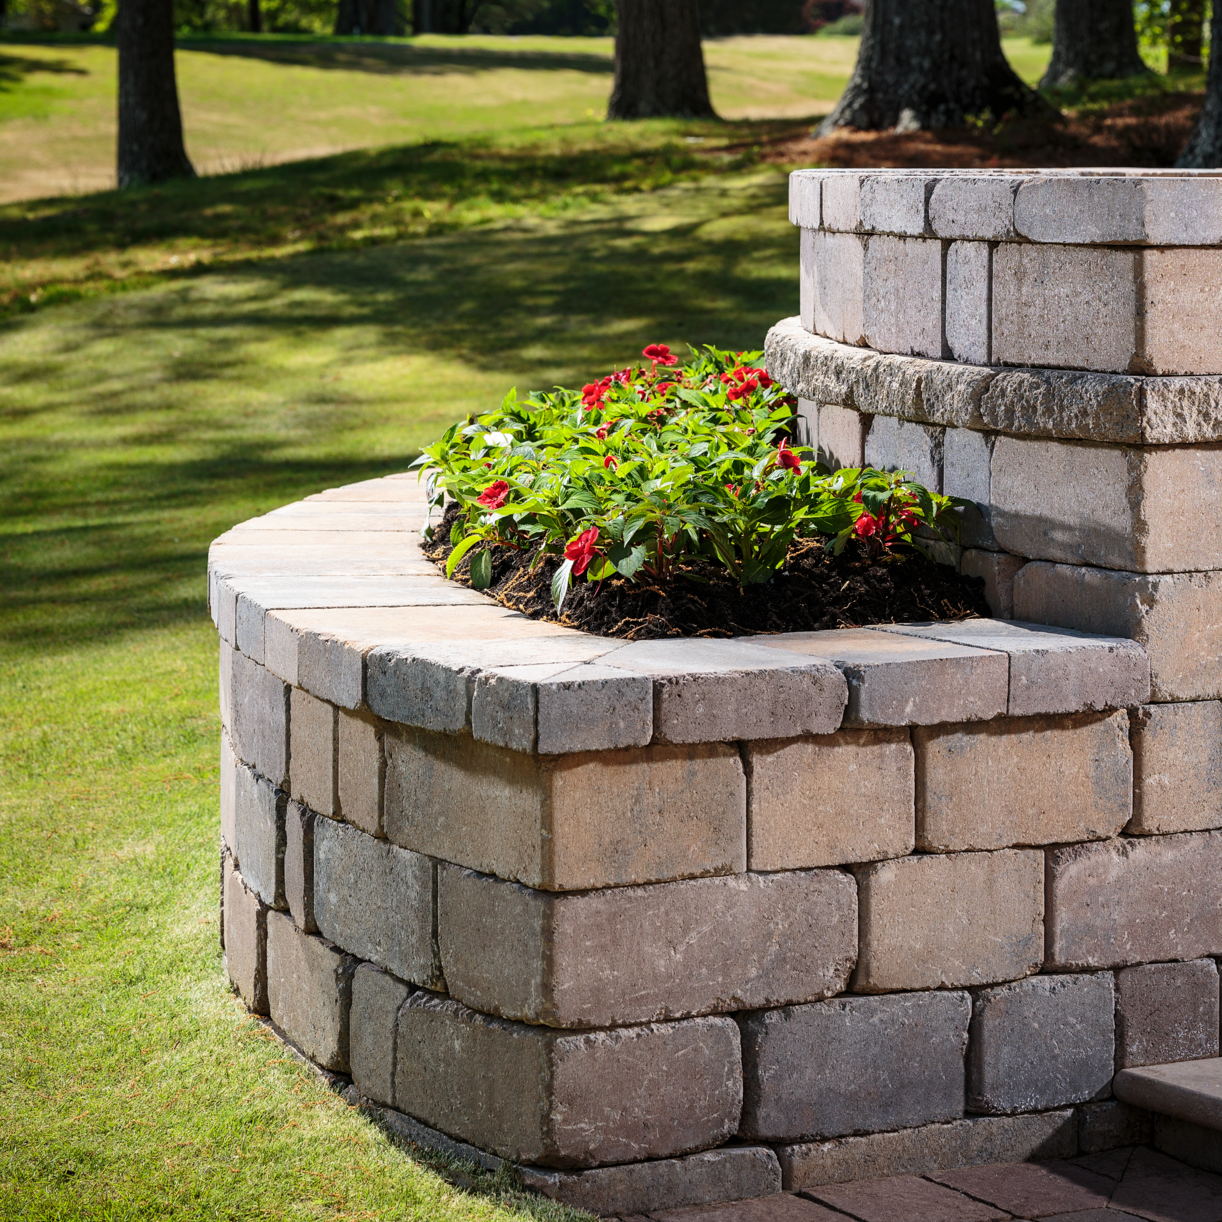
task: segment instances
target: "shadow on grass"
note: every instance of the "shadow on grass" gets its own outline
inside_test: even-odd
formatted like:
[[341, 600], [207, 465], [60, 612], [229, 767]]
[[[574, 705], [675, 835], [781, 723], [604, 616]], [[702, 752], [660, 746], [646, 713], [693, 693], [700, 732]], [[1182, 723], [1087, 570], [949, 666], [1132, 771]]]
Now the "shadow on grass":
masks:
[[88, 70], [66, 60], [46, 60], [0, 53], [0, 91], [14, 88], [23, 82], [26, 77], [35, 73], [47, 73], [57, 75], [68, 75], [85, 76], [89, 75]]
[[[654, 339], [759, 348], [768, 325], [796, 310], [796, 232], [784, 223], [785, 181], [779, 176], [745, 186], [674, 189], [640, 201], [637, 212], [455, 235], [372, 250], [300, 257], [47, 313], [13, 329], [10, 350], [0, 347], [0, 381], [15, 389], [1, 403], [13, 436], [0, 457], [0, 513], [10, 529], [0, 539], [0, 638], [29, 647], [59, 647], [203, 614], [206, 543], [233, 523], [324, 487], [403, 469], [420, 446], [472, 407], [470, 382], [497, 388], [484, 405], [491, 408], [509, 386], [580, 385], [596, 372], [623, 364]], [[441, 372], [372, 406], [370, 396], [311, 374], [270, 381], [262, 365], [270, 351], [288, 354], [277, 368], [294, 369], [318, 343], [340, 334], [354, 337], [339, 364], [411, 358]]]

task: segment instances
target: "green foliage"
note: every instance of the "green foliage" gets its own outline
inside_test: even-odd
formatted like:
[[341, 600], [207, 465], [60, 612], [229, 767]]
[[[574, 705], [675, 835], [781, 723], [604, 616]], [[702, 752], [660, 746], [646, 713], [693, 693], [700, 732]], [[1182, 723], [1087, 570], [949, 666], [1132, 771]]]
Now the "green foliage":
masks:
[[1200, 33], [1204, 50], [1208, 51], [1212, 4], [1207, 0], [1200, 3], [1193, 0], [1135, 0], [1134, 14], [1140, 49], [1145, 56], [1157, 62], [1169, 52], [1185, 52], [1186, 19], [1189, 27], [1194, 26], [1197, 14], [1203, 19]]
[[1003, 36], [1026, 37], [1039, 44], [1050, 44], [1053, 40], [1056, 0], [996, 0], [998, 19]]
[[491, 581], [491, 549], [501, 547], [564, 558], [552, 588], [559, 608], [572, 576], [599, 582], [612, 575], [659, 585], [676, 579], [695, 558], [720, 562], [741, 585], [768, 581], [784, 563], [790, 546], [798, 536], [830, 535], [837, 554], [855, 534], [877, 554], [898, 544], [919, 547], [915, 532], [951, 525], [953, 501], [903, 477], [870, 469], [830, 472], [812, 459], [809, 447], [789, 447], [795, 400], [754, 364], [763, 353], [722, 351], [710, 345], [698, 350], [681, 370], [666, 345], [649, 345], [642, 353], [651, 366], [620, 370], [577, 391], [535, 392], [521, 402], [511, 390], [499, 409], [450, 428], [419, 460], [435, 506], [447, 493], [463, 512], [452, 528], [447, 577], [472, 550], [472, 584], [484, 589]]

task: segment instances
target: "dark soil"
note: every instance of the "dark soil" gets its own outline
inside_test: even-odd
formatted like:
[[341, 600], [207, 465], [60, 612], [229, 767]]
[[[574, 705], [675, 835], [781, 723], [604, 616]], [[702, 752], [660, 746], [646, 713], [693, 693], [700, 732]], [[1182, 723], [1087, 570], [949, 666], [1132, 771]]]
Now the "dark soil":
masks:
[[[683, 572], [668, 590], [615, 577], [596, 586], [582, 578], [574, 581], [558, 617], [549, 590], [559, 560], [545, 557], [531, 573], [533, 555], [499, 547], [494, 553], [492, 586], [486, 592], [503, 605], [537, 619], [556, 622], [599, 635], [635, 640], [690, 636], [725, 638], [750, 634], [818, 630], [874, 624], [990, 615], [981, 580], [960, 575], [952, 567], [934, 564], [917, 552], [897, 553], [871, 560], [863, 545], [853, 540], [838, 558], [817, 539], [795, 543], [782, 570], [769, 583], [740, 589], [721, 566], [697, 562]], [[449, 509], [427, 554], [444, 569], [455, 510]], [[455, 579], [469, 585], [469, 560], [465, 557], [455, 571]]]

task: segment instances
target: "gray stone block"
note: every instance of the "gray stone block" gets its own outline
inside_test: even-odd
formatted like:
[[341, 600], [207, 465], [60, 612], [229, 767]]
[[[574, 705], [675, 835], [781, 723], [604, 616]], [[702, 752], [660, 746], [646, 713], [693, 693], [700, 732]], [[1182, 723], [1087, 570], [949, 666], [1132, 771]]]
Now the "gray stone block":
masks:
[[945, 326], [949, 355], [956, 360], [975, 365], [988, 365], [990, 361], [990, 334], [989, 319], [991, 288], [991, 250], [987, 242], [956, 241], [950, 244], [946, 254]]
[[324, 939], [300, 931], [287, 914], [272, 911], [267, 915], [267, 959], [269, 1012], [272, 1019], [308, 1057], [326, 1070], [349, 1072], [349, 1018], [352, 978], [358, 962]]
[[1074, 243], [1100, 245], [1145, 242], [1145, 181], [1136, 177], [1103, 178], [1067, 175], [1049, 175], [1027, 179], [1017, 188], [1014, 205], [1015, 232], [1037, 243]]
[[235, 651], [232, 655], [231, 691], [233, 743], [238, 757], [280, 787], [288, 781], [289, 742], [289, 688], [267, 669]]
[[413, 990], [409, 985], [370, 963], [361, 963], [353, 975], [349, 1030], [349, 1063], [354, 1084], [362, 1094], [376, 1102], [390, 1106], [394, 1104], [395, 1043], [399, 1010]]
[[560, 1027], [603, 1027], [778, 1005], [830, 996], [844, 989], [857, 952], [857, 893], [852, 878], [836, 871], [795, 871], [768, 875], [748, 874], [561, 895], [535, 890], [442, 863], [439, 871], [438, 926], [442, 966], [448, 993], [473, 1009], [507, 1018]]
[[953, 1122], [780, 1147], [779, 1153], [785, 1191], [800, 1192], [819, 1185], [904, 1175], [921, 1175], [933, 1171], [972, 1166], [1067, 1158], [1078, 1154], [1074, 1111], [1066, 1109], [1032, 1115], [964, 1118]]
[[296, 924], [305, 932], [312, 933], [319, 931], [314, 914], [314, 828], [316, 819], [322, 818], [295, 801], [287, 804], [285, 816], [286, 843], [284, 861], [284, 884], [287, 906]]
[[863, 175], [856, 173], [825, 174], [822, 180], [822, 225], [826, 230], [854, 232], [861, 228], [860, 189]]
[[1185, 963], [1161, 963], [1130, 967], [1116, 973], [1116, 1011], [1117, 1027], [1116, 1061], [1117, 1069], [1219, 1056], [1219, 972], [1212, 958]]
[[823, 403], [818, 409], [818, 442], [820, 458], [833, 470], [849, 468], [859, 468], [865, 465], [865, 444], [873, 418], [862, 414], [853, 409]]
[[1014, 577], [1026, 562], [1023, 558], [1013, 556], [1003, 552], [970, 549], [963, 552], [960, 561], [960, 571], [964, 576], [980, 578], [985, 583], [984, 596], [994, 617], [1001, 620], [1014, 619]]
[[[1215, 1173], [1222, 1173], [1222, 1134], [1215, 1128], [1194, 1124], [1172, 1117], [1156, 1115], [1152, 1119], [1153, 1138], [1150, 1142], [1158, 1150], [1194, 1167]], [[1175, 1168], [1168, 1168], [1173, 1174]]]
[[991, 458], [995, 435], [964, 428], [944, 429], [942, 461], [942, 491], [947, 495], [972, 501], [976, 507], [959, 509], [959, 543], [965, 547], [978, 547], [996, 550], [999, 546], [991, 528]]
[[290, 751], [291, 795], [310, 809], [329, 817], [335, 817], [337, 810], [336, 794], [337, 748], [336, 708], [299, 688], [291, 688]]
[[1025, 1112], [1099, 1100], [1109, 1096], [1113, 1072], [1114, 1018], [1114, 984], [1110, 972], [1073, 976], [1040, 976], [980, 991], [974, 998], [968, 1057], [967, 1105], [970, 1111], [995, 1114]]
[[1117, 1073], [1114, 1086], [1116, 1096], [1125, 1103], [1186, 1122], [1215, 1130], [1222, 1130], [1222, 1058], [1216, 1057], [1168, 1064], [1124, 1069]]
[[731, 1018], [711, 1017], [572, 1035], [487, 1017], [446, 998], [416, 992], [406, 1000], [399, 1015], [395, 1088], [396, 1106], [432, 1127], [514, 1161], [568, 1168], [668, 1157], [719, 1144], [736, 1132], [742, 1098], [741, 1059], [737, 1027]]
[[1222, 880], [1222, 832], [1201, 832], [1169, 836], [1125, 838], [1091, 844], [1071, 845], [1049, 850], [1046, 877], [1046, 964], [1056, 971], [1119, 967], [1162, 960], [1189, 960], [1222, 953], [1222, 912], [1216, 900]]
[[[868, 346], [880, 352], [941, 358], [943, 354], [942, 321], [943, 259], [941, 241], [877, 235], [866, 243], [863, 264], [862, 324]], [[833, 334], [834, 339], [850, 339], [849, 335]]]
[[902, 174], [868, 175], [861, 179], [859, 191], [859, 207], [861, 227], [868, 232], [892, 234], [917, 238], [927, 233], [926, 212], [926, 200], [937, 179], [910, 172]]
[[804, 316], [815, 333], [852, 344], [865, 344], [865, 334], [862, 305], [865, 249], [862, 239], [852, 234], [820, 230], [811, 236], [808, 248], [804, 250], [806, 274], [810, 281], [809, 299], [811, 313]]
[[375, 838], [353, 827], [321, 818], [314, 826], [314, 915], [322, 935], [360, 958], [372, 961], [399, 977], [427, 987], [440, 987], [442, 983], [433, 930], [435, 865], [427, 857]]
[[910, 1127], [962, 1117], [964, 1093], [964, 1055], [971, 1004], [967, 993], [943, 991], [839, 999], [748, 1014], [739, 1019], [743, 1034], [744, 1106], [739, 1133], [743, 1138], [782, 1141], [839, 1136], [857, 1132]]
[[941, 492], [943, 481], [943, 441], [945, 429], [879, 415], [874, 421], [866, 438], [865, 447], [865, 465], [881, 470], [907, 472], [912, 479], [935, 492]]
[[340, 709], [337, 715], [337, 792], [340, 815], [345, 821], [374, 836], [384, 837], [382, 815], [385, 778], [385, 761], [381, 725], [371, 716]]
[[1104, 1152], [1128, 1146], [1151, 1144], [1152, 1135], [1151, 1114], [1116, 1100], [1109, 1100], [1100, 1103], [1081, 1105], [1076, 1109], [1078, 1125], [1078, 1143], [1081, 1154], [1086, 1155]]
[[789, 208], [789, 218], [792, 224], [806, 230], [815, 230], [821, 226], [821, 193], [822, 175], [817, 172], [803, 171], [795, 171], [790, 174]]
[[1003, 370], [988, 384], [980, 399], [980, 417], [984, 427], [1011, 434], [1136, 444], [1151, 444], [1173, 440], [1198, 440], [1204, 421], [1210, 438], [1216, 433], [1214, 406], [1202, 404], [1194, 414], [1199, 420], [1192, 428], [1194, 436], [1180, 436], [1183, 415], [1168, 404], [1151, 420], [1146, 409], [1149, 394], [1158, 391], [1161, 403], [1168, 394], [1156, 385], [1165, 379], [1081, 371], [1034, 368]]
[[270, 906], [282, 909], [287, 907], [284, 878], [285, 834], [285, 816], [289, 796], [250, 768], [241, 764], [236, 770], [234, 819], [235, 857], [240, 864], [246, 882]]
[[1162, 834], [1222, 827], [1222, 701], [1195, 701], [1191, 702], [1146, 705], [1131, 711], [1134, 770], [1134, 812], [1129, 831], [1139, 834]]
[[974, 176], [958, 175], [939, 178], [931, 193], [928, 207], [931, 230], [940, 238], [1004, 241], [1014, 238], [1014, 194], [1023, 178], [994, 174]]
[[230, 979], [247, 1008], [257, 1014], [268, 1014], [268, 989], [266, 947], [267, 908], [256, 894], [247, 889], [239, 872], [228, 862], [223, 868], [223, 917], [225, 962]]
[[240, 766], [236, 759], [228, 733], [222, 728], [220, 752], [220, 825], [222, 847], [236, 858], [236, 827], [237, 771]]

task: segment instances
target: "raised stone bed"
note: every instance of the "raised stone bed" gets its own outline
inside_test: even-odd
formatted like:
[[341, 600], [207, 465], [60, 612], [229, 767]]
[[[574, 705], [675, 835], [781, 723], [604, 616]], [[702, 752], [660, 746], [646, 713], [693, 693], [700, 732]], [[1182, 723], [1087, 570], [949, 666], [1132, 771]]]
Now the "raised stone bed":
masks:
[[[710, 641], [625, 643], [522, 617], [441, 578], [418, 550], [424, 508], [414, 476], [393, 477], [326, 492], [234, 528], [210, 552], [209, 600], [221, 637], [223, 938], [229, 973], [244, 1001], [327, 1071], [352, 1077], [348, 1096], [409, 1137], [494, 1164], [510, 1158], [540, 1190], [597, 1212], [626, 1214], [887, 1174], [1098, 1151], [1152, 1137], [1147, 1101], [1172, 1089], [1154, 1073], [1112, 1093], [1113, 1073], [1219, 1054], [1216, 955], [1222, 955], [1222, 636], [1212, 502], [1151, 475], [1168, 454], [1188, 473], [1208, 470], [1212, 446], [1154, 447], [1132, 432], [1080, 374], [1073, 412], [1053, 393], [1005, 418], [988, 414], [989, 390], [1010, 375], [1052, 383], [1056, 371], [1010, 372], [850, 347], [788, 321], [768, 337], [771, 371], [803, 396], [816, 443], [845, 461], [912, 468], [925, 483], [976, 500], [961, 565], [988, 578], [999, 619]], [[828, 181], [870, 213], [860, 175], [797, 178], [796, 215], [812, 229], [828, 225]], [[929, 234], [937, 176], [893, 175], [897, 197], [921, 185], [914, 234]], [[1140, 406], [1161, 394], [1159, 377], [1120, 375]], [[1063, 496], [1067, 470], [1096, 481]], [[1010, 178], [975, 176], [991, 199]]]

